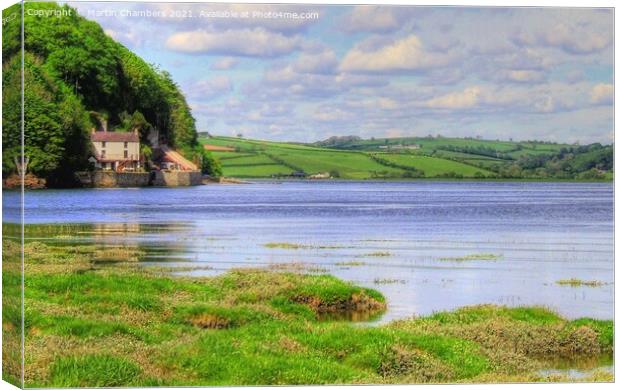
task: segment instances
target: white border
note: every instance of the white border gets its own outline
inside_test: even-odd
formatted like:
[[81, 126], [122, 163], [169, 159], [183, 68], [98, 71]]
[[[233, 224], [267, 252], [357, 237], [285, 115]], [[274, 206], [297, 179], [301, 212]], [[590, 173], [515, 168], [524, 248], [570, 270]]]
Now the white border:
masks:
[[[563, 1], [541, 0], [536, 1], [528, 0], [515, 1], [511, 0], [498, 1], [488, 0], [469, 1], [465, 0], [428, 0], [422, 1], [400, 0], [389, 0], [384, 2], [375, 0], [364, 0], [360, 1], [348, 0], [339, 0], [335, 1], [323, 0], [271, 1], [249, 0], [240, 1], [220, 0], [203, 1], [181, 0], [169, 0], [165, 1], [153, 0], [132, 0], [132, 2], [161, 2], [198, 3], [202, 2], [219, 3], [292, 3], [339, 5], [371, 4], [384, 5], [420, 5], [443, 6], [518, 7], [597, 7], [614, 8], [614, 19], [615, 17], [615, 2], [610, 0], [593, 0], [585, 1], [581, 0]], [[544, 386], [548, 388], [558, 389], [566, 386], [575, 389], [588, 389], [593, 388], [598, 389], [615, 388], [615, 384], [570, 383], [572, 384], [504, 384], [482, 385], [409, 385], [389, 386], [400, 389], [428, 389], [438, 386], [445, 388], [488, 389], [515, 389], [527, 386]], [[614, 180], [614, 253], [615, 259], [619, 259], [620, 249], [616, 242], [615, 228], [620, 224], [620, 216], [615, 212], [618, 201], [615, 195], [620, 185], [618, 180]], [[310, 386], [298, 387], [286, 386], [281, 389], [307, 389], [318, 390], [342, 388], [342, 386]], [[617, 145], [614, 146], [614, 169], [620, 166], [620, 158]], [[616, 48], [616, 40], [614, 39], [614, 87], [615, 85], [615, 73], [618, 62], [618, 52]], [[14, 0], [0, 0], [2, 9], [19, 2]], [[618, 313], [618, 292], [614, 287], [614, 303], [615, 313]], [[0, 380], [0, 390], [16, 388]], [[614, 23], [614, 38], [619, 36], [618, 25]], [[618, 107], [614, 104], [614, 140], [615, 138], [615, 119]], [[365, 389], [380, 389], [386, 386], [364, 386]], [[614, 102], [618, 101], [618, 91], [614, 89]], [[248, 387], [226, 387], [230, 389], [248, 389]], [[614, 362], [617, 362], [618, 354], [617, 349], [614, 353]], [[617, 379], [618, 371], [616, 363], [615, 370], [615, 376]], [[264, 389], [268, 387], [249, 387], [255, 389]], [[0, 196], [0, 212], [1, 214], [2, 200]], [[176, 389], [159, 387], [153, 389]], [[0, 162], [2, 155], [0, 150]], [[81, 2], [89, 2], [85, 0]]]

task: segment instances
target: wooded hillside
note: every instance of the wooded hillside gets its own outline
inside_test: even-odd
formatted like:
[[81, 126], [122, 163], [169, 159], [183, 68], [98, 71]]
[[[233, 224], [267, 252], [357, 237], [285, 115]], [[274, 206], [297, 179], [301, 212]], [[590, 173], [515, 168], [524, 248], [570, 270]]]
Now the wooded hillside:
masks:
[[[99, 25], [80, 16], [68, 6], [60, 6], [54, 3], [24, 4], [41, 9], [72, 10], [70, 16], [54, 17], [40, 17], [25, 15], [25, 53], [24, 57], [25, 103], [25, 147], [29, 162], [29, 172], [47, 179], [50, 186], [70, 186], [73, 182], [73, 172], [87, 167], [90, 152], [89, 131], [101, 117], [108, 121], [109, 128], [121, 131], [138, 127], [144, 142], [151, 127], [155, 127], [171, 146], [179, 150], [190, 160], [202, 155], [209, 162], [208, 154], [198, 146], [195, 122], [185, 98], [169, 73], [147, 63], [107, 35]], [[20, 154], [20, 61], [20, 18], [9, 18], [13, 14], [22, 12], [17, 4], [3, 11], [3, 17], [11, 20], [3, 26], [3, 177], [16, 171], [14, 158]], [[203, 168], [210, 171], [207, 162]]]

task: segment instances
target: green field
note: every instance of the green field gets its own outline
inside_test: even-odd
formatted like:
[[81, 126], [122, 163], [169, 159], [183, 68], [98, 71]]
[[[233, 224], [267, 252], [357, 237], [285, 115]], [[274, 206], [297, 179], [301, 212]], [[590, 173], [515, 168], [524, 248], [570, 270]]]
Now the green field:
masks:
[[548, 153], [553, 153], [564, 147], [569, 146], [568, 144], [557, 144], [538, 142], [522, 142], [491, 140], [468, 138], [424, 137], [403, 137], [399, 138], [382, 138], [366, 140], [356, 140], [340, 142], [335, 142], [331, 144], [324, 142], [316, 143], [323, 146], [332, 148], [354, 150], [373, 150], [378, 151], [387, 147], [417, 145], [420, 151], [429, 152], [436, 150], [440, 150], [445, 147], [470, 148], [477, 148], [481, 147], [495, 150], [499, 152], [511, 154], [520, 151], [531, 154]]
[[466, 177], [471, 177], [493, 175], [489, 171], [463, 163], [437, 157], [431, 157], [422, 155], [381, 153], [380, 155], [404, 167], [383, 164], [371, 157], [370, 152], [350, 150], [340, 150], [297, 144], [249, 140], [225, 137], [214, 137], [200, 140], [204, 144], [231, 147], [237, 151], [221, 151], [211, 152], [222, 162], [224, 176], [242, 178], [267, 178], [290, 175], [294, 172], [302, 171], [309, 175], [327, 173], [336, 178], [347, 179], [400, 178], [406, 177], [407, 166], [424, 172], [425, 177], [440, 177], [451, 172]]
[[204, 143], [235, 148], [237, 152], [211, 152], [222, 162], [224, 176], [243, 178], [268, 178], [276, 176], [287, 176], [297, 171], [302, 171], [309, 175], [321, 173], [329, 173], [333, 176], [345, 179], [369, 179], [379, 177], [398, 177], [405, 173], [405, 170], [382, 165], [373, 160], [367, 153], [352, 151], [342, 151], [296, 144], [248, 140], [223, 137], [216, 137], [207, 139], [200, 139]]
[[[211, 153], [222, 163], [223, 176], [241, 178], [273, 178], [305, 175], [328, 174], [331, 178], [360, 180], [375, 179], [444, 178], [502, 178], [610, 180], [613, 176], [610, 160], [603, 168], [592, 169], [601, 165], [610, 153], [611, 146], [601, 146], [583, 151], [574, 145], [531, 142], [496, 141], [466, 138], [423, 137], [364, 140], [335, 140], [309, 144], [263, 141], [229, 137], [203, 137], [199, 140], [203, 144], [229, 147], [234, 151], [215, 151]], [[545, 170], [528, 160], [534, 160], [544, 158]]]
[[465, 160], [480, 161], [478, 160], [491, 161], [502, 161], [501, 159], [493, 157], [480, 155], [475, 155], [468, 153], [450, 151], [442, 150], [438, 150], [433, 153], [434, 157], [444, 158], [448, 159]]
[[399, 165], [410, 166], [424, 171], [426, 175], [431, 177], [440, 176], [452, 173], [463, 175], [465, 177], [475, 177], [493, 175], [490, 171], [462, 163], [441, 158], [407, 154], [383, 154], [382, 157]]

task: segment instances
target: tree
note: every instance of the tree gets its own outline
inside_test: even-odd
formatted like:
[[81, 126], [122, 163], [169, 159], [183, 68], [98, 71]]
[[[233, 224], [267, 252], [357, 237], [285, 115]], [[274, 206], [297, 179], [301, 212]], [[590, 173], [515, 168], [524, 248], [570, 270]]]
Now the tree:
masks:
[[15, 164], [16, 159], [21, 161], [21, 63], [19, 55], [14, 55], [11, 59], [3, 64], [2, 81], [2, 104], [3, 108], [2, 123], [2, 147], [3, 151], [2, 158], [3, 177], [6, 178], [10, 174], [16, 172], [17, 168]]
[[201, 167], [202, 174], [206, 174], [212, 177], [218, 177], [222, 176], [222, 168], [220, 163], [208, 150], [207, 152], [203, 147], [201, 151], [202, 156]]
[[[109, 118], [110, 127], [126, 131], [138, 130], [142, 141], [146, 141], [149, 132], [154, 126], [170, 145], [185, 154], [188, 159], [198, 160], [202, 153], [199, 149], [194, 118], [185, 98], [169, 73], [148, 64], [130, 51], [107, 36], [99, 25], [80, 16], [74, 9], [70, 16], [59, 18], [41, 18], [26, 12], [24, 18], [25, 32], [26, 92], [26, 149], [31, 156], [30, 171], [48, 179], [48, 183], [55, 186], [70, 185], [73, 180], [73, 172], [87, 166], [91, 148], [88, 132], [91, 127], [96, 126], [96, 117]], [[3, 150], [3, 176], [15, 172], [14, 157], [21, 155], [20, 67], [20, 23], [7, 23], [3, 28]], [[25, 3], [24, 8], [35, 7], [42, 10], [71, 9], [52, 3]], [[18, 5], [3, 11], [3, 16], [22, 11]], [[86, 112], [94, 113], [91, 118]]]

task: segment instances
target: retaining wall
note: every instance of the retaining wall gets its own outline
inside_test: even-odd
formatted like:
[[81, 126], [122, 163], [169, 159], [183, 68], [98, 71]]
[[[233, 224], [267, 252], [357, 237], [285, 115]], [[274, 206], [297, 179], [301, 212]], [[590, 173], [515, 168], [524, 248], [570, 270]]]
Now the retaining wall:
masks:
[[92, 172], [80, 172], [75, 175], [85, 187], [109, 188], [122, 187], [170, 186], [174, 187], [179, 186], [193, 186], [203, 184], [202, 179], [202, 175], [200, 171], [161, 171], [149, 172], [125, 172], [103, 171], [96, 171]]
[[125, 172], [103, 171], [96, 171], [92, 173], [92, 187], [141, 187], [149, 185], [149, 173], [145, 172]]
[[202, 180], [202, 173], [199, 171], [154, 171], [155, 176], [152, 182], [152, 186], [192, 186], [199, 185], [203, 184]]

